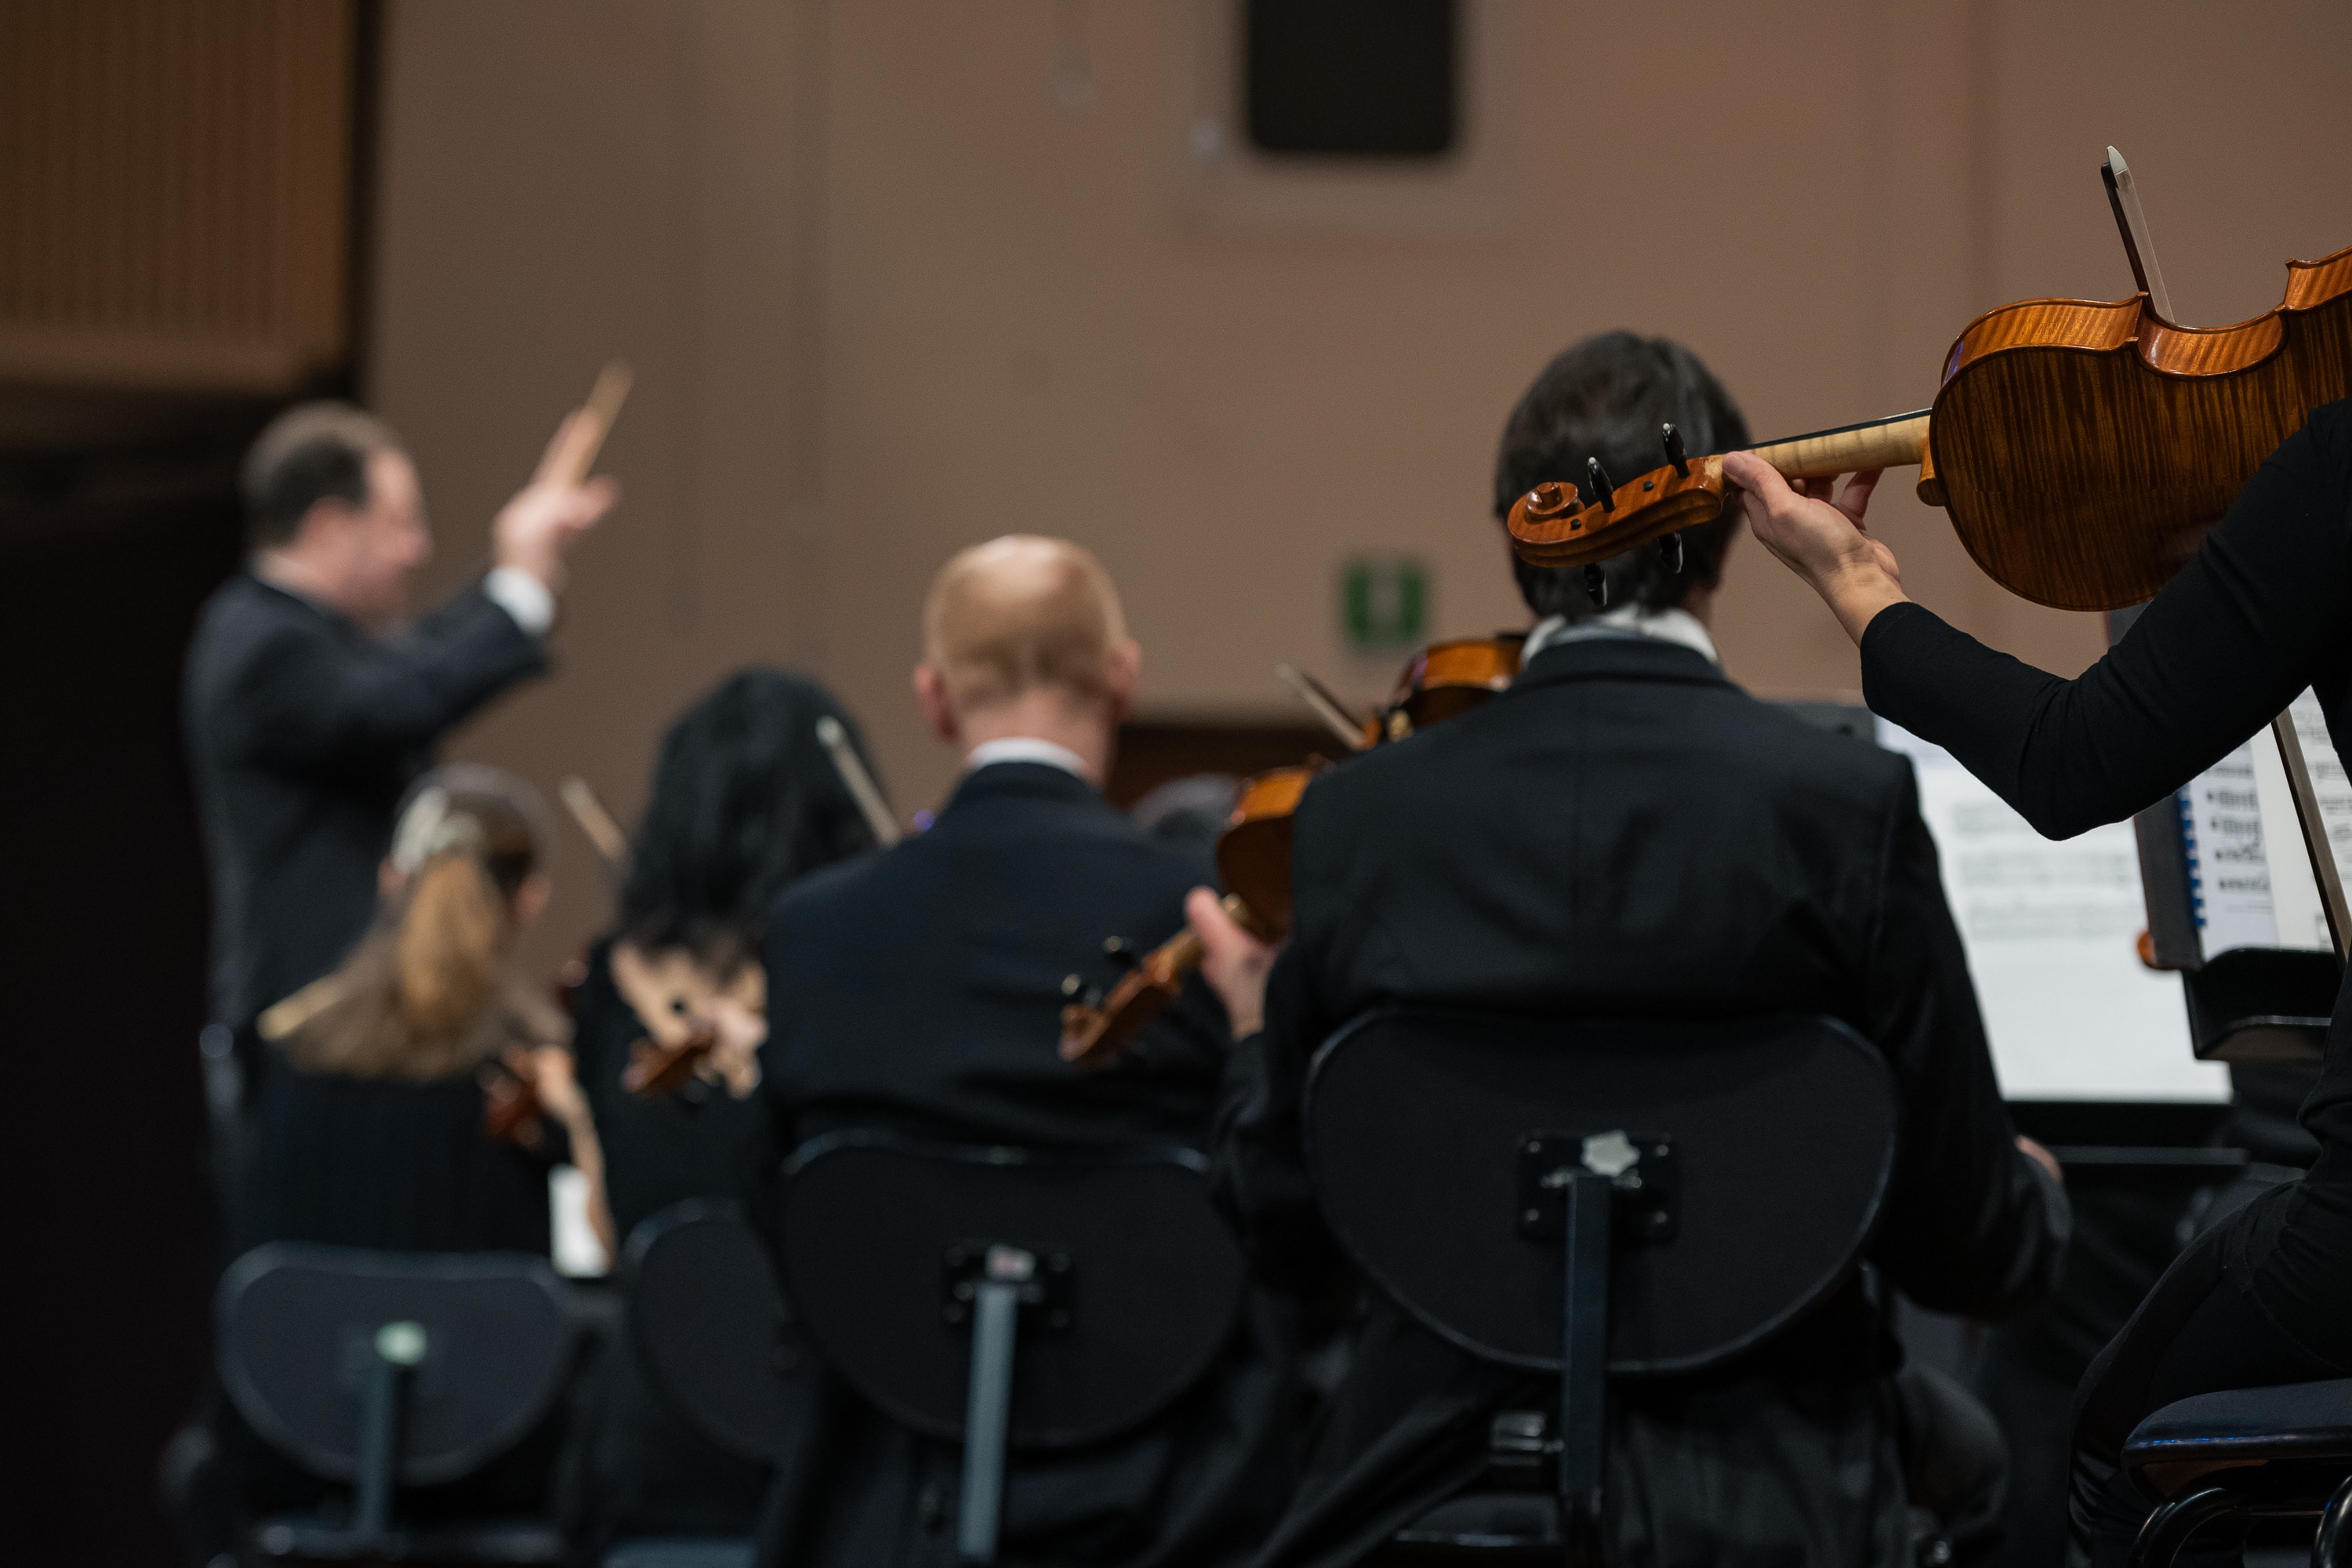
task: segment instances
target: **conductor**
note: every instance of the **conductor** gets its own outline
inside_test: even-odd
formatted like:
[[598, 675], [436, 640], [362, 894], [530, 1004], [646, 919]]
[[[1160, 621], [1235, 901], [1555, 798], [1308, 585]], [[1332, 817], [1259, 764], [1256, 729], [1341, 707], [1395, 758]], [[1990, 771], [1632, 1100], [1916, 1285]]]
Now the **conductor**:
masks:
[[425, 617], [407, 623], [409, 578], [433, 551], [416, 468], [392, 427], [351, 405], [317, 401], [285, 411], [256, 440], [241, 473], [251, 555], [204, 605], [186, 666], [183, 714], [213, 887], [212, 1016], [241, 1030], [264, 1008], [331, 970], [369, 924], [398, 800], [431, 763], [438, 737], [511, 686], [542, 671], [568, 548], [617, 500], [611, 479], [579, 480], [602, 434], [602, 419], [583, 409], [560, 426], [534, 478], [500, 510], [492, 527], [492, 569]]

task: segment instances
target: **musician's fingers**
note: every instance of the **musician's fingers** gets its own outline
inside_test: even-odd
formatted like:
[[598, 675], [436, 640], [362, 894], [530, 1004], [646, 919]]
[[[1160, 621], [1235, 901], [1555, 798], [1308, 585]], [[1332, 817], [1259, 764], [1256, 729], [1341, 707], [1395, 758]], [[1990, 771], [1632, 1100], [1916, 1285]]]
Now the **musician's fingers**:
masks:
[[1851, 477], [1834, 504], [1854, 522], [1857, 528], [1865, 528], [1864, 517], [1870, 499], [1885, 470], [1873, 468], [1858, 471]]
[[1767, 500], [1790, 492], [1789, 481], [1772, 466], [1750, 453], [1738, 452], [1725, 456], [1723, 467], [1725, 478], [1742, 489]]

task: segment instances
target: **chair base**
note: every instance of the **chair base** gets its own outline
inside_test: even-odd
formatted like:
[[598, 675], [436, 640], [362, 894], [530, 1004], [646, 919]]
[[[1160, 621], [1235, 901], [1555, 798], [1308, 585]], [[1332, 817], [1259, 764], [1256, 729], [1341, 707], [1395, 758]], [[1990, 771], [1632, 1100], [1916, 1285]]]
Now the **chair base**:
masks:
[[254, 1559], [268, 1563], [396, 1563], [424, 1568], [436, 1564], [561, 1564], [564, 1559], [563, 1539], [552, 1527], [538, 1520], [489, 1521], [440, 1528], [396, 1529], [380, 1535], [361, 1533], [341, 1523], [308, 1516], [269, 1518], [254, 1530], [251, 1539]]
[[1473, 1490], [1437, 1505], [1399, 1531], [1371, 1561], [1375, 1563], [1429, 1563], [1454, 1561], [1501, 1563], [1523, 1561], [1559, 1563], [1565, 1552], [1559, 1499], [1545, 1492]]
[[609, 1549], [602, 1568], [752, 1568], [756, 1556], [756, 1545], [751, 1540], [709, 1537], [647, 1539], [626, 1542]]

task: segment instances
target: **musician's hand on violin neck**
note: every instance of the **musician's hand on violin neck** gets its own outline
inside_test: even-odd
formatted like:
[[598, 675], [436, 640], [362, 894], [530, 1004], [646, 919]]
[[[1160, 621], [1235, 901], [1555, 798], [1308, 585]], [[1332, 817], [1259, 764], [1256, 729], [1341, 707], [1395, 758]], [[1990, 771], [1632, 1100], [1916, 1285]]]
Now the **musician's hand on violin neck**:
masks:
[[1723, 459], [1724, 478], [1738, 488], [1739, 503], [1753, 533], [1769, 552], [1801, 576], [1822, 596], [1856, 644], [1872, 618], [1889, 605], [1904, 601], [1896, 559], [1885, 543], [1864, 531], [1864, 513], [1880, 470], [1855, 473], [1832, 501], [1833, 479], [1788, 480], [1768, 463], [1748, 453], [1733, 453]]
[[1217, 894], [1207, 888], [1195, 888], [1188, 896], [1185, 906], [1189, 924], [1204, 949], [1200, 973], [1223, 1004], [1235, 1039], [1256, 1033], [1263, 1027], [1265, 992], [1276, 949], [1244, 929], [1225, 910]]

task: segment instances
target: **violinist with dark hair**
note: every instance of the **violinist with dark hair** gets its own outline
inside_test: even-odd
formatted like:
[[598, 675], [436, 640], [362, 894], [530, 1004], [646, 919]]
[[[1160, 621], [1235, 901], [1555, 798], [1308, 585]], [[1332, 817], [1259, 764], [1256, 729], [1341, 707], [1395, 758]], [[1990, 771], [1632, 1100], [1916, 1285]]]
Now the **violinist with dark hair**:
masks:
[[[872, 850], [877, 838], [817, 735], [820, 723], [831, 718], [863, 752], [855, 721], [822, 684], [779, 670], [753, 668], [730, 677], [681, 716], [664, 737], [646, 810], [629, 847], [615, 931], [592, 951], [573, 1004], [580, 1073], [605, 1144], [614, 1220], [624, 1237], [650, 1215], [688, 1197], [733, 1196], [763, 1177], [773, 1158], [763, 1111], [747, 1102], [759, 1080], [758, 1048], [766, 1037], [767, 979], [761, 949], [767, 916], [785, 890], [806, 874]], [[693, 1058], [668, 1072], [677, 1087], [644, 1083], [646, 1058], [681, 1050]]]
[[[1721, 670], [1710, 623], [1737, 519], [1719, 516], [1591, 571], [1515, 566], [1534, 622], [1509, 687], [1472, 710], [1363, 753], [1309, 785], [1293, 818], [1291, 938], [1276, 957], [1196, 890], [1190, 913], [1238, 1035], [1214, 1151], [1218, 1180], [1263, 1269], [1315, 1296], [1349, 1275], [1305, 1173], [1299, 1115], [1310, 1059], [1325, 1038], [1373, 1007], [1413, 1004], [1623, 1021], [1826, 1014], [1883, 1050], [1899, 1088], [1903, 1128], [1885, 1221], [1867, 1258], [1880, 1275], [1934, 1310], [1994, 1318], [2032, 1302], [2054, 1279], [2069, 1221], [2054, 1165], [2015, 1138], [2004, 1109], [1907, 762], [1751, 699]], [[1726, 1371], [1626, 1384], [1612, 1394], [1605, 1553], [1651, 1564], [1914, 1562], [1909, 1501], [1931, 1514], [1960, 1560], [1982, 1560], [1997, 1527], [2000, 1445], [1950, 1443], [1958, 1390], [1894, 1378], [1901, 1352], [1859, 1279]], [[1363, 1325], [1289, 1512], [1257, 1562], [1265, 1566], [1353, 1564], [1480, 1475], [1496, 1413], [1547, 1406], [1558, 1386], [1472, 1359], [1368, 1289]], [[1714, 375], [1680, 344], [1619, 332], [1585, 340], [1546, 366], [1507, 421], [1493, 488], [1497, 519], [1538, 481], [1586, 482], [1653, 466], [1667, 424], [1695, 455], [1746, 445], [1745, 422]]]
[[[877, 838], [819, 737], [828, 721], [863, 754], [854, 720], [822, 684], [779, 670], [753, 668], [730, 676], [674, 721], [661, 745], [649, 801], [628, 849], [615, 930], [591, 951], [573, 1004], [578, 1069], [604, 1151], [613, 1213], [623, 1238], [666, 1207], [690, 1199], [758, 1198], [781, 1157], [766, 1108], [755, 1100], [769, 985], [761, 945], [771, 910], [802, 877], [870, 851]], [[604, 1547], [621, 1536], [744, 1536], [752, 1531], [770, 1470], [719, 1448], [671, 1412], [625, 1350], [608, 1360], [584, 1457], [583, 1516], [572, 1521], [582, 1561], [603, 1561]]]

